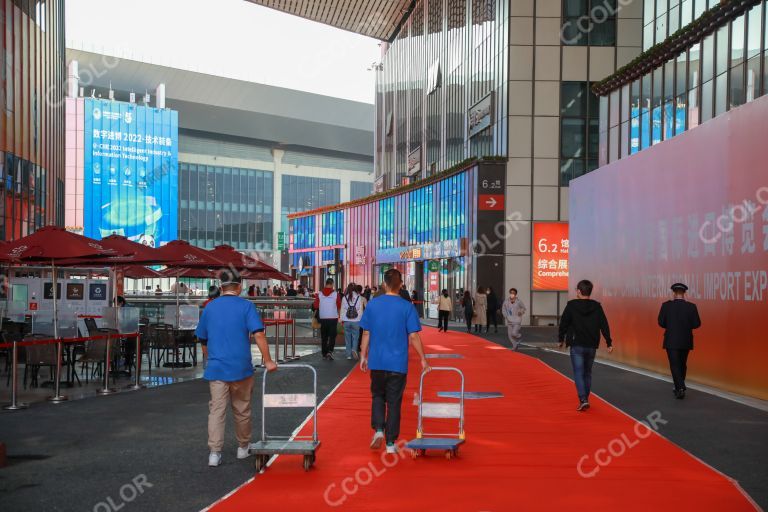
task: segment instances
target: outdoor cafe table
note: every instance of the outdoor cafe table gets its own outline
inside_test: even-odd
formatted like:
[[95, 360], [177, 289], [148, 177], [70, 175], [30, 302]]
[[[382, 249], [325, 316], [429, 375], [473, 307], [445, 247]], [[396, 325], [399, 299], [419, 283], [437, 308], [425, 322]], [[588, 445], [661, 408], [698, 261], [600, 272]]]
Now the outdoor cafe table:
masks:
[[[186, 357], [186, 352], [183, 352], [182, 357], [182, 361], [179, 361], [179, 349], [180, 339], [190, 339], [195, 346], [196, 351], [196, 342], [194, 338], [194, 328], [174, 328], [171, 330], [173, 331], [174, 347], [174, 361], [164, 363], [163, 366], [169, 368], [188, 368], [193, 366], [193, 362], [187, 362]], [[196, 358], [193, 356], [194, 363], [196, 366]]]

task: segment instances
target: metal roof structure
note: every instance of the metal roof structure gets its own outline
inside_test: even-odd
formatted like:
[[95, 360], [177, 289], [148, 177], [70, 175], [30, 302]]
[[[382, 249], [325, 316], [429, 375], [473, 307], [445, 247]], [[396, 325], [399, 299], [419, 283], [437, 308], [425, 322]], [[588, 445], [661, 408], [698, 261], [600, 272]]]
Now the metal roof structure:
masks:
[[[179, 128], [284, 144], [368, 156], [373, 156], [374, 106], [370, 104], [180, 69], [67, 48], [67, 61], [78, 60], [84, 96], [90, 96], [92, 87], [100, 93], [112, 85], [121, 95], [133, 91], [139, 100], [147, 90], [154, 104], [156, 87], [161, 83], [165, 84], [166, 107], [179, 111]], [[105, 57], [109, 63], [108, 72], [95, 73], [88, 70], [104, 70]]]
[[385, 41], [392, 41], [398, 32], [402, 22], [408, 15], [414, 4], [414, 0], [247, 0], [253, 3], [298, 16], [310, 20]]

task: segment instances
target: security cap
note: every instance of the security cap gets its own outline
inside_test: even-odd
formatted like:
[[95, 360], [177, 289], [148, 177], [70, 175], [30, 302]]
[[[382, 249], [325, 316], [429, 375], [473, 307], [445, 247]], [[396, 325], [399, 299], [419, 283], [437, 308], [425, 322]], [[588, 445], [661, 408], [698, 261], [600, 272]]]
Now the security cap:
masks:
[[681, 283], [676, 283], [671, 286], [672, 291], [680, 291], [685, 292], [689, 289], [688, 288], [685, 284]]

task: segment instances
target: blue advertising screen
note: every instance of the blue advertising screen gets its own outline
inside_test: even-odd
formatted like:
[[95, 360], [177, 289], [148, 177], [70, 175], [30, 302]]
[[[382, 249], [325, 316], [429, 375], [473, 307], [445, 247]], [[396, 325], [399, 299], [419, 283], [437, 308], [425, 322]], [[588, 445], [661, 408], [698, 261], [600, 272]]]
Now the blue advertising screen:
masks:
[[[647, 122], [649, 110], [645, 108], [641, 110], [635, 107], [631, 107], [630, 136], [630, 155], [638, 152], [641, 148], [641, 136], [643, 149], [662, 141], [662, 125], [666, 131], [665, 138], [669, 139], [685, 130], [686, 110], [685, 105], [674, 106], [670, 103], [666, 103], [663, 107], [655, 107], [651, 113], [651, 125]], [[662, 116], [666, 119], [666, 123], [662, 124]], [[642, 120], [642, 130], [639, 128]]]
[[126, 103], [92, 98], [85, 98], [84, 148], [84, 235], [98, 240], [111, 234], [123, 235], [134, 241], [157, 247], [177, 238], [178, 218], [178, 112]]

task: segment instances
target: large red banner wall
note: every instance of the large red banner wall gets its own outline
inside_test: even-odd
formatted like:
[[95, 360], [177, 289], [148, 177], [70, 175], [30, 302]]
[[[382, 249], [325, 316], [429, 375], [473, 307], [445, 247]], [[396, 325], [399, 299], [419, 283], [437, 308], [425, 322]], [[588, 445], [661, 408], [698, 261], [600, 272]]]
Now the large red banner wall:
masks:
[[570, 290], [584, 277], [595, 282], [595, 298], [604, 304], [616, 346], [611, 358], [668, 374], [666, 355], [662, 348], [662, 330], [656, 323], [661, 303], [670, 298], [670, 285], [678, 280], [690, 286], [689, 299], [698, 305], [703, 324], [694, 334], [695, 347], [689, 359], [689, 379], [702, 383], [768, 400], [768, 335], [764, 326], [768, 315], [768, 97], [763, 97], [658, 145], [608, 165], [570, 182]]

